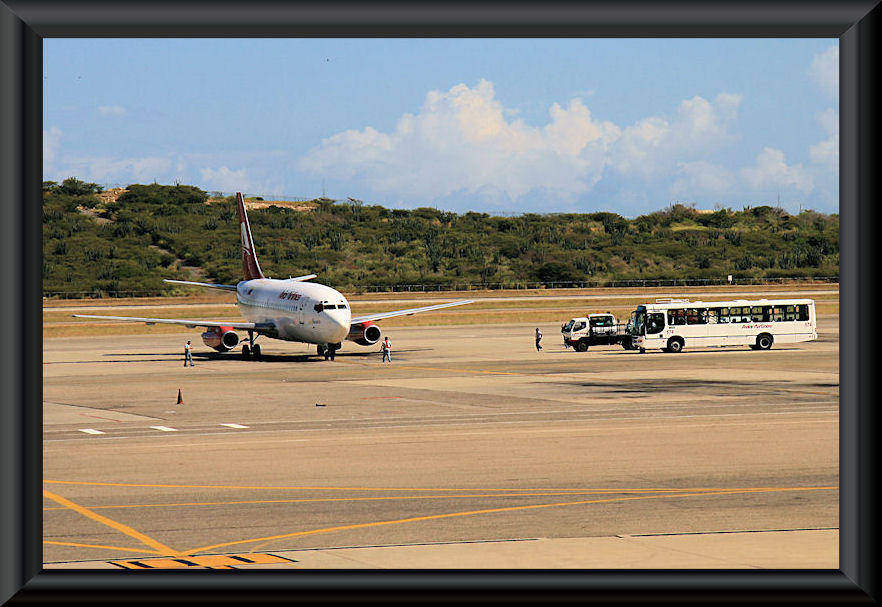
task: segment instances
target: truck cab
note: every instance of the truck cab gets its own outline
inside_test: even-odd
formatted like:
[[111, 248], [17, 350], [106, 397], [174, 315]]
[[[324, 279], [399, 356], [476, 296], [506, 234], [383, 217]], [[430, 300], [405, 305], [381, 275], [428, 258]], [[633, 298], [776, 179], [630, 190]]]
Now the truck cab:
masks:
[[587, 351], [590, 345], [606, 345], [619, 343], [620, 332], [618, 323], [614, 315], [610, 313], [593, 313], [586, 316], [571, 319], [561, 327], [564, 342], [566, 346], [571, 346], [576, 350], [582, 352]]

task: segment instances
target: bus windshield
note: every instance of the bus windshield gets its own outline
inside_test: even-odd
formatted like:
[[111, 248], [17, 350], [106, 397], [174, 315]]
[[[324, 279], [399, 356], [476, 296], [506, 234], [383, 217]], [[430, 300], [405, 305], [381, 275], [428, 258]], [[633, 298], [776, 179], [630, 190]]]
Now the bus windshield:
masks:
[[637, 309], [634, 313], [633, 328], [633, 335], [643, 335], [645, 327], [646, 315], [645, 308], [642, 307]]

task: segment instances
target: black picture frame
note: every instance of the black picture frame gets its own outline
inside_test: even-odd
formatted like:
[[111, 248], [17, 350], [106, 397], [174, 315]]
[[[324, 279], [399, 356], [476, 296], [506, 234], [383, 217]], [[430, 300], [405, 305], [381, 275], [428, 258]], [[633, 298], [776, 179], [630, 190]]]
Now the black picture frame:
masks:
[[[453, 600], [467, 598], [499, 601], [566, 600], [633, 602], [674, 601], [743, 601], [766, 598], [782, 602], [871, 602], [878, 598], [877, 451], [876, 377], [878, 370], [873, 344], [874, 296], [878, 275], [879, 136], [880, 0], [842, 2], [795, 0], [697, 2], [692, 0], [522, 3], [302, 3], [262, 1], [247, 3], [151, 0], [103, 1], [0, 0], [0, 190], [3, 218], [0, 222], [3, 292], [0, 301], [7, 339], [0, 368], [3, 401], [0, 446], [2, 452], [0, 599], [14, 604], [41, 602], [156, 602], [168, 599], [232, 603], [277, 600]], [[47, 37], [183, 37], [321, 36], [518, 37], [838, 37], [840, 48], [840, 569], [825, 571], [681, 571], [299, 572], [241, 571], [229, 576], [219, 572], [87, 572], [43, 571], [41, 560], [41, 296], [42, 38]]]

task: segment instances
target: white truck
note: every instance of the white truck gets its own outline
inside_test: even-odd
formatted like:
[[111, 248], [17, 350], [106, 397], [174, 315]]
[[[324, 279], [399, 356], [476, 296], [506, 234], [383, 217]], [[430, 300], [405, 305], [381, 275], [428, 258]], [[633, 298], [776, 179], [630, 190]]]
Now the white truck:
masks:
[[625, 325], [619, 323], [612, 313], [593, 313], [586, 316], [571, 319], [561, 327], [561, 331], [565, 346], [572, 346], [576, 351], [585, 352], [591, 345], [607, 345], [620, 344], [626, 349], [633, 349], [631, 336]]

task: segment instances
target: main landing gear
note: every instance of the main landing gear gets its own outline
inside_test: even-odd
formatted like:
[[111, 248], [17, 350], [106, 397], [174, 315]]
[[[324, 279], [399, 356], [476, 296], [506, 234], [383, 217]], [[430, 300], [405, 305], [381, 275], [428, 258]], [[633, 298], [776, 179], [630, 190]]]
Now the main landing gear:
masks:
[[322, 344], [317, 345], [317, 354], [320, 356], [324, 356], [325, 360], [334, 360], [336, 351], [341, 347], [341, 343], [335, 344], [328, 344], [324, 345]]
[[247, 344], [243, 344], [242, 349], [242, 359], [247, 360], [252, 359], [257, 361], [261, 360], [261, 350], [260, 345], [255, 343], [254, 331], [248, 331], [249, 339]]

